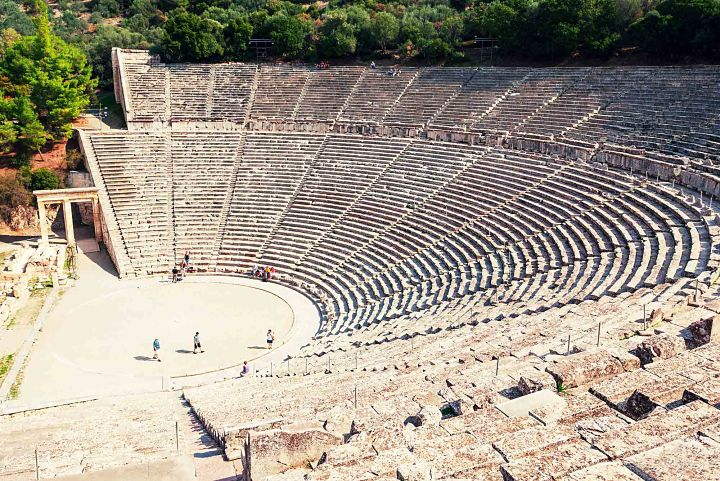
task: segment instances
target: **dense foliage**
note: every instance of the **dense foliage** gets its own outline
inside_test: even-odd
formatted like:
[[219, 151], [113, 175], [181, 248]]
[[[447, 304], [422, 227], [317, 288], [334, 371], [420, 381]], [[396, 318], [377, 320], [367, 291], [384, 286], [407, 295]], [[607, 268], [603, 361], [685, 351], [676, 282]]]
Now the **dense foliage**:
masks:
[[14, 159], [23, 162], [28, 154], [37, 150], [49, 140], [67, 139], [71, 132], [71, 123], [89, 103], [90, 96], [96, 84], [84, 53], [78, 47], [70, 45], [51, 33], [46, 4], [42, 1], [36, 0], [32, 5], [34, 30], [33, 35], [20, 36], [11, 33], [2, 44], [3, 55], [0, 59], [0, 153], [15, 152]]
[[[681, 57], [720, 59], [720, 0], [394, 0], [383, 3], [372, 0], [332, 0], [328, 2], [272, 0], [59, 0], [53, 15], [54, 31], [60, 38], [83, 49], [101, 83], [108, 84], [111, 78], [110, 46], [151, 48], [170, 61], [208, 61], [252, 59], [255, 52], [247, 47], [250, 38], [265, 38], [274, 41], [274, 55], [282, 58], [313, 60], [353, 56], [374, 57], [392, 55], [460, 59], [475, 37], [496, 37], [501, 54], [538, 59], [558, 60], [576, 54], [588, 57], [606, 58], [625, 48], [672, 60]], [[34, 26], [27, 14], [14, 0], [0, 0], [0, 54], [9, 37], [33, 34]]]

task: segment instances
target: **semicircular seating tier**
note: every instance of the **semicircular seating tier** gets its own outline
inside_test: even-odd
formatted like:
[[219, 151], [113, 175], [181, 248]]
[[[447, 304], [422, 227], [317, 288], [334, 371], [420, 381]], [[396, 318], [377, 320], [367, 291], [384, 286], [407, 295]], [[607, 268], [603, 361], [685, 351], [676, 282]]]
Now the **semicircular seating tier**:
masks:
[[713, 229], [694, 198], [689, 200], [668, 184], [652, 182], [596, 164], [555, 158], [549, 155], [502, 148], [413, 139], [334, 134], [257, 132], [175, 131], [82, 133], [90, 170], [99, 187], [116, 265], [121, 275], [167, 273], [189, 249], [195, 266], [202, 270], [246, 275], [254, 265], [274, 265], [281, 281], [297, 285], [314, 296], [324, 310], [324, 333], [339, 333], [462, 298], [471, 303], [508, 302], [519, 311], [581, 302], [699, 275], [708, 268], [713, 250]]

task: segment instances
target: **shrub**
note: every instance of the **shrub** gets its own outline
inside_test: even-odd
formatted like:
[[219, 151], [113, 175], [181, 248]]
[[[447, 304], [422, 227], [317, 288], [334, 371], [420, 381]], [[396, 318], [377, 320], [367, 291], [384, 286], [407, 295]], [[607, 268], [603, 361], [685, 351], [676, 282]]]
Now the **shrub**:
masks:
[[39, 168], [31, 172], [31, 182], [30, 187], [32, 191], [56, 189], [60, 186], [60, 180], [56, 173], [49, 169], [45, 168]]
[[12, 177], [0, 177], [0, 218], [7, 223], [11, 222], [12, 211], [19, 206], [30, 206], [32, 201], [32, 196], [22, 184], [16, 179]]

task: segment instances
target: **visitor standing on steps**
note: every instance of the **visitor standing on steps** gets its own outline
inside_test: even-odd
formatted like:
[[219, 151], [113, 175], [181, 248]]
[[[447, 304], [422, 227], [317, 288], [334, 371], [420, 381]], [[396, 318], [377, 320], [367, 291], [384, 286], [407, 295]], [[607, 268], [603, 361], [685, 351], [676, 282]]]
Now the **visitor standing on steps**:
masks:
[[266, 340], [268, 349], [272, 349], [273, 342], [275, 337], [273, 332], [271, 331], [273, 330], [268, 330], [266, 337]]
[[199, 349], [201, 353], [205, 353], [201, 346], [199, 334], [199, 332], [195, 332], [193, 343], [194, 345], [193, 353], [196, 354], [196, 350]]
[[160, 345], [159, 341], [156, 337], [153, 342], [153, 350], [154, 352], [153, 359], [157, 359], [158, 362], [162, 361], [161, 360], [159, 356]]

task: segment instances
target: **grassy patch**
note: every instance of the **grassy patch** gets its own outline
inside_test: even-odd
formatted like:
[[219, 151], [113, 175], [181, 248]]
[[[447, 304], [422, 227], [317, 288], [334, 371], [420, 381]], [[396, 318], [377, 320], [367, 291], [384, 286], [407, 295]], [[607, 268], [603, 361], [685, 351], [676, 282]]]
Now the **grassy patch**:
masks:
[[556, 381], [556, 389], [559, 395], [567, 392], [567, 387], [563, 385], [564, 384], [560, 381]]
[[13, 364], [14, 354], [10, 354], [0, 357], [0, 384], [2, 383]]
[[20, 386], [23, 379], [24, 373], [22, 370], [18, 375], [15, 381], [11, 387], [9, 392], [8, 399], [13, 400], [17, 399], [19, 395], [20, 390]]

